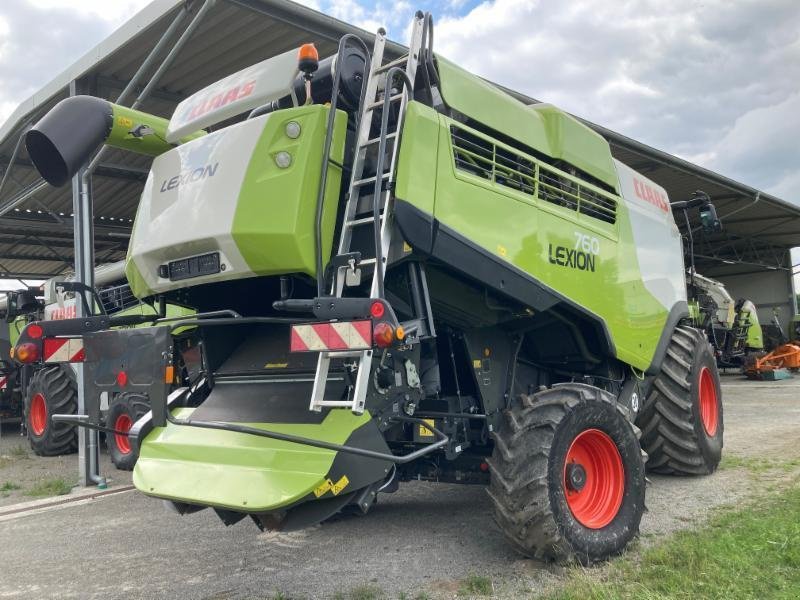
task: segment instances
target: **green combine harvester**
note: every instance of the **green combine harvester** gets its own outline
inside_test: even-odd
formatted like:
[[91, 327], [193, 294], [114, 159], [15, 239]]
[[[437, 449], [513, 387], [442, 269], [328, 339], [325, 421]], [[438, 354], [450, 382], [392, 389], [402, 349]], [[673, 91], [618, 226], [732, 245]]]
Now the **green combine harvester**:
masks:
[[[311, 44], [281, 54], [220, 80], [183, 101], [168, 121], [90, 97], [72, 97], [55, 106], [27, 135], [27, 150], [43, 178], [62, 186], [102, 143], [156, 155], [139, 204], [125, 270], [135, 296], [177, 301], [198, 310], [191, 318], [140, 317], [159, 327], [112, 329], [121, 322], [108, 314], [27, 325], [14, 349], [17, 362], [83, 361], [87, 396], [124, 392], [147, 393], [153, 408], [130, 429], [130, 441], [141, 453], [133, 474], [136, 488], [185, 514], [209, 507], [229, 526], [249, 516], [261, 529], [293, 530], [324, 521], [345, 508], [366, 513], [379, 495], [410, 479], [486, 485], [498, 524], [514, 547], [527, 556], [589, 563], [620, 552], [637, 533], [645, 504], [645, 461], [656, 472], [708, 475], [720, 462], [723, 437], [722, 400], [715, 358], [702, 331], [690, 327], [681, 240], [665, 190], [613, 158], [604, 138], [547, 103], [528, 106], [432, 52], [432, 19], [416, 13], [407, 56], [384, 57], [385, 31], [378, 31], [372, 51], [356, 36], [343, 36], [336, 54], [320, 61]], [[82, 415], [54, 415], [53, 420], [109, 431], [93, 408]], [[698, 197], [680, 206], [698, 207], [707, 226], [719, 225], [710, 201]], [[173, 332], [189, 326], [192, 342], [177, 345]]]
[[704, 331], [713, 347], [718, 367], [743, 369], [751, 356], [763, 353], [765, 347], [764, 336], [754, 303], [746, 299], [733, 300], [726, 288], [722, 283], [690, 271], [688, 278], [689, 302], [689, 309], [694, 326]]

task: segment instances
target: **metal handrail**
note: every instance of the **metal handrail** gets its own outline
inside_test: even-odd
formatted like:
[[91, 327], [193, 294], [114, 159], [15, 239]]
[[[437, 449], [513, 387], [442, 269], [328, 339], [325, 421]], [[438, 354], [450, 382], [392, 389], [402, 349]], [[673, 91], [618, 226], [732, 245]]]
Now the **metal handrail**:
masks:
[[[330, 152], [338, 100], [342, 69], [336, 67], [333, 84], [331, 102], [329, 108], [323, 154], [315, 217], [315, 238], [317, 297], [323, 297], [325, 293], [325, 280], [323, 271], [322, 222], [324, 199], [327, 186], [328, 167], [331, 161]], [[368, 69], [371, 62], [371, 55], [365, 43], [357, 36], [353, 34], [346, 34], [340, 38], [337, 53], [337, 61], [343, 59], [343, 51], [351, 40], [355, 42], [365, 51], [365, 68]], [[365, 75], [362, 79], [359, 103], [356, 113], [355, 127], [357, 132], [360, 124], [360, 110], [365, 101], [367, 80], [369, 78]]]

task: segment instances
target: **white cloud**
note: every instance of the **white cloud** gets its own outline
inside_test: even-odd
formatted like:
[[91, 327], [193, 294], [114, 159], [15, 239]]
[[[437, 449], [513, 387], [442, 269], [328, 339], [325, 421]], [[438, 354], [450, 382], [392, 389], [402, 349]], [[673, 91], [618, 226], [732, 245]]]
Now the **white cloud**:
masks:
[[732, 3], [721, 0], [685, 0], [600, 3], [582, 0], [561, 3], [517, 0], [485, 1], [464, 16], [439, 19], [436, 28], [436, 49], [459, 64], [487, 78], [669, 152], [685, 156], [752, 186], [792, 192], [778, 177], [800, 171], [799, 112], [793, 100], [800, 80], [800, 11], [796, 0], [772, 0]]
[[[153, 0], [71, 0], [68, 4], [70, 10], [74, 13], [93, 16], [106, 22], [118, 24], [124, 23]], [[27, 0], [28, 4], [37, 9], [44, 10], [65, 9], [65, 0]]]

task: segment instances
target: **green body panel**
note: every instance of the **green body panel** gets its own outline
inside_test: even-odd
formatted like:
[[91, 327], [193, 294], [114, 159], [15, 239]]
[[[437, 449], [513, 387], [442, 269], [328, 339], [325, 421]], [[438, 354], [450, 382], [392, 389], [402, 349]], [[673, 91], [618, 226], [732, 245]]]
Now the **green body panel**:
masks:
[[689, 317], [695, 326], [699, 326], [702, 322], [702, 317], [699, 305], [695, 300], [688, 301]]
[[441, 89], [445, 102], [452, 108], [478, 122], [553, 158], [564, 160], [608, 185], [618, 191], [618, 180], [608, 142], [601, 136], [566, 113], [551, 105], [526, 105], [489, 83], [441, 57], [437, 57], [437, 64], [441, 82]]
[[[147, 155], [156, 156], [173, 148], [175, 146], [165, 141], [169, 120], [154, 115], [115, 104], [110, 103], [113, 122], [111, 131], [106, 139], [105, 144], [121, 149]], [[153, 133], [137, 137], [131, 134], [131, 130], [143, 125], [152, 129]], [[206, 131], [200, 131], [181, 139], [181, 144], [205, 135]]]
[[131, 289], [133, 295], [138, 298], [145, 298], [154, 294], [150, 288], [147, 283], [141, 275], [137, 266], [134, 261], [130, 259], [130, 250], [126, 261], [125, 268], [125, 275]]
[[[316, 275], [315, 246], [315, 227], [316, 209], [323, 156], [321, 150], [324, 145], [329, 107], [321, 105], [311, 105], [276, 112], [269, 118], [250, 159], [245, 178], [239, 193], [232, 231], [238, 249], [252, 271], [260, 275], [274, 275], [300, 272], [312, 276]], [[330, 163], [323, 206], [322, 234], [324, 265], [330, 258], [341, 180], [341, 168]], [[343, 159], [347, 117], [343, 111], [337, 111], [330, 154], [332, 160], [341, 165]], [[282, 150], [292, 156], [292, 165], [285, 169], [277, 168], [273, 157]], [[301, 135], [296, 139], [289, 138], [284, 131], [291, 120], [301, 125]]]
[[762, 329], [754, 306], [748, 302], [739, 312], [737, 316], [738, 324], [741, 327], [749, 326], [747, 330], [746, 347], [752, 349], [763, 350], [764, 346]]
[[[434, 217], [481, 247], [519, 268], [604, 321], [616, 348], [617, 357], [639, 369], [649, 367], [670, 312], [644, 287], [638, 262], [627, 208], [624, 201], [597, 188], [592, 190], [618, 203], [616, 224], [607, 223], [566, 208], [537, 199], [536, 189], [532, 194], [510, 188], [455, 168], [449, 129], [455, 122], [439, 114], [439, 143], [425, 147], [406, 145], [406, 131], [428, 130], [434, 117], [432, 109], [410, 103], [406, 119], [397, 179], [397, 196], [428, 212], [431, 200], [428, 192], [414, 180], [427, 163], [438, 163], [436, 174], [427, 172], [426, 186], [435, 188]], [[570, 269], [550, 263], [549, 246], [574, 248], [576, 240], [575, 232], [591, 235], [600, 242], [595, 271]], [[539, 168], [552, 169], [531, 156], [524, 156]], [[489, 139], [477, 131], [458, 125], [474, 136]], [[563, 172], [559, 176], [585, 184]]]
[[433, 215], [436, 195], [437, 158], [438, 152], [440, 128], [438, 113], [418, 102], [409, 102], [404, 120], [403, 135], [398, 161], [396, 185], [396, 197], [412, 201], [418, 208]]
[[[144, 493], [163, 498], [254, 513], [272, 511], [299, 501], [324, 483], [336, 455], [334, 451], [239, 433], [174, 425], [168, 423], [166, 427], [154, 429], [143, 441], [133, 476], [134, 485]], [[331, 410], [321, 424], [239, 423], [247, 426], [341, 444], [359, 427], [370, 421], [371, 416], [367, 411], [359, 416], [344, 410]], [[173, 411], [175, 417], [186, 418], [193, 412], [193, 408], [180, 408]]]
[[16, 317], [13, 321], [8, 324], [9, 328], [9, 340], [12, 348], [15, 346], [18, 339], [22, 330], [27, 324], [27, 320], [25, 316], [21, 315]]

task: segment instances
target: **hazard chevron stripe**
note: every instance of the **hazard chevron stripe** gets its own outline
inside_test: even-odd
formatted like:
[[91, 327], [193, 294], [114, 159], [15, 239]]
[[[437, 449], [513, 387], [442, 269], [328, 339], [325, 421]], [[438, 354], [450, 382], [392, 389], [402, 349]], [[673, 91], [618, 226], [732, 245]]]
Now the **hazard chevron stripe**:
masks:
[[295, 352], [309, 352], [355, 350], [363, 350], [371, 348], [372, 326], [369, 320], [362, 321], [326, 323], [319, 323], [303, 325], [295, 325], [291, 327], [291, 338], [290, 351]]
[[3, 376], [1, 377], [0, 378], [0, 389], [6, 389], [8, 381], [8, 377], [7, 376]]
[[50, 363], [81, 362], [84, 360], [85, 356], [83, 339], [79, 338], [46, 338], [43, 343], [43, 357], [45, 362]]

